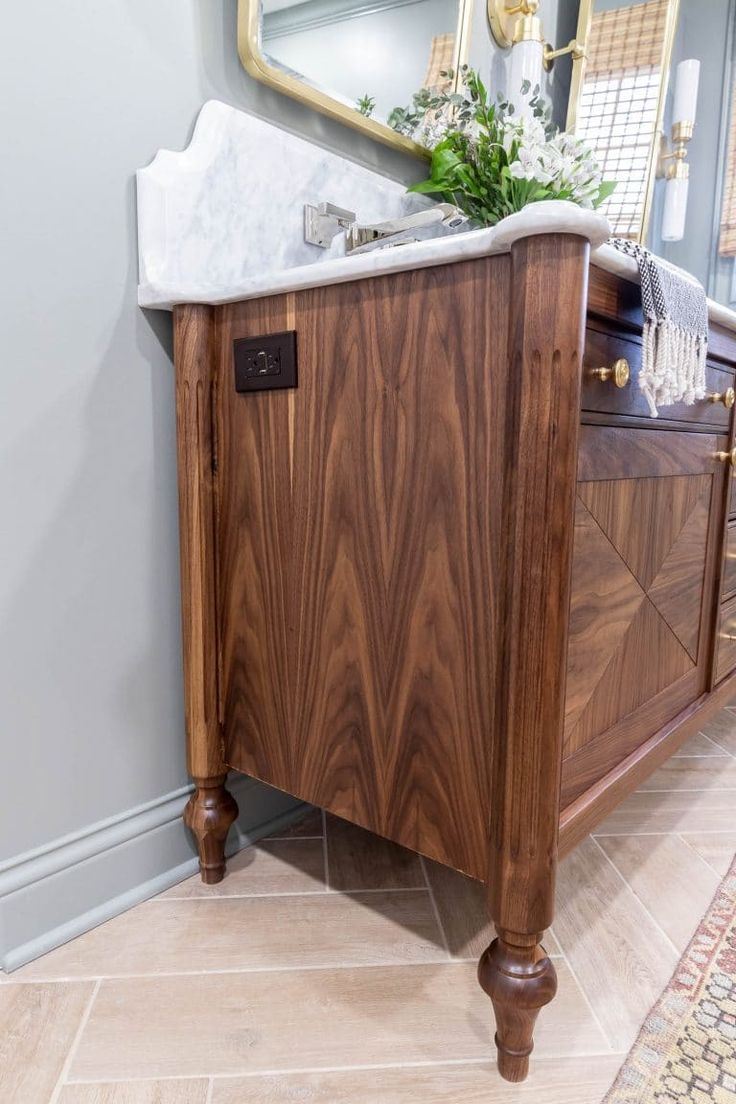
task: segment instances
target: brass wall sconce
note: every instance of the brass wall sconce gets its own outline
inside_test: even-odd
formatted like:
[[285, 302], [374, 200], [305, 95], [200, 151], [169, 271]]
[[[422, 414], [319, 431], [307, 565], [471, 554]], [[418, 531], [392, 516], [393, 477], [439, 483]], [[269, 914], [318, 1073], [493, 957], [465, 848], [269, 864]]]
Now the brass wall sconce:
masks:
[[[529, 79], [533, 85], [540, 83], [542, 66], [547, 72], [551, 69], [555, 59], [571, 53], [573, 60], [581, 60], [585, 55], [585, 46], [576, 39], [571, 40], [568, 45], [556, 50], [545, 40], [540, 19], [538, 15], [539, 0], [487, 0], [488, 19], [495, 40], [501, 48], [513, 47], [509, 80], [511, 94], [515, 94], [517, 82], [514, 78], [514, 69], [524, 69], [523, 79]], [[522, 58], [516, 58], [517, 52], [524, 56], [527, 65], [520, 65]], [[533, 80], [530, 72], [537, 76]]]
[[659, 158], [658, 175], [666, 179], [661, 231], [662, 241], [679, 241], [684, 237], [689, 185], [689, 164], [687, 159], [688, 145], [694, 132], [700, 64], [697, 59], [686, 59], [677, 65], [674, 103], [672, 117], [672, 146], [670, 150], [663, 136], [663, 148]]

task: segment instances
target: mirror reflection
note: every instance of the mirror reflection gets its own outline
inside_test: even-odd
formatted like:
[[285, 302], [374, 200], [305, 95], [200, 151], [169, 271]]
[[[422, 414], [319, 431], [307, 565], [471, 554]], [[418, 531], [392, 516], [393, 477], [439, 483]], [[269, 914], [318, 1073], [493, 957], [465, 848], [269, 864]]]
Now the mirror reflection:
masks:
[[459, 0], [309, 0], [262, 0], [261, 47], [268, 61], [369, 117], [400, 130], [404, 111], [411, 106], [413, 94], [422, 88], [439, 89], [450, 83], [443, 74], [458, 67], [460, 15]]
[[677, 7], [675, 0], [593, 0], [592, 9], [581, 12], [588, 18], [587, 49], [575, 122], [576, 133], [586, 141], [601, 166], [603, 178], [618, 183], [604, 210], [616, 236], [643, 240], [646, 236], [653, 191], [653, 169], [656, 165], [658, 144]]

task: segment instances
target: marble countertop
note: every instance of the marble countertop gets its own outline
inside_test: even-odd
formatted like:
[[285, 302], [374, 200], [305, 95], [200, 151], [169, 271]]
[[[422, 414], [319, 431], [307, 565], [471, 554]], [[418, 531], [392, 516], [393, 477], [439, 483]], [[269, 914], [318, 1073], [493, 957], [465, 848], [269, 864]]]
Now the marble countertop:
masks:
[[[551, 201], [531, 205], [489, 229], [473, 230], [350, 256], [327, 256], [322, 260], [222, 283], [178, 282], [147, 282], [139, 284], [139, 305], [146, 307], [171, 310], [176, 303], [196, 303], [216, 305], [367, 278], [374, 276], [451, 263], [509, 251], [514, 241], [541, 233], [573, 233], [587, 238], [592, 245], [591, 264], [638, 284], [639, 276], [635, 260], [605, 243], [610, 233], [606, 217], [567, 202]], [[736, 332], [736, 312], [709, 299], [709, 319]], [[695, 280], [687, 272], [684, 277]]]
[[594, 248], [604, 242], [610, 233], [606, 217], [565, 201], [547, 201], [534, 204], [506, 218], [492, 228], [455, 233], [418, 242], [387, 247], [351, 256], [327, 256], [309, 263], [244, 277], [229, 283], [185, 283], [140, 282], [139, 287], [140, 306], [170, 309], [177, 303], [201, 303], [215, 305], [314, 287], [352, 281], [379, 275], [451, 263], [509, 251], [514, 242], [525, 237], [551, 232], [576, 234], [588, 239]]

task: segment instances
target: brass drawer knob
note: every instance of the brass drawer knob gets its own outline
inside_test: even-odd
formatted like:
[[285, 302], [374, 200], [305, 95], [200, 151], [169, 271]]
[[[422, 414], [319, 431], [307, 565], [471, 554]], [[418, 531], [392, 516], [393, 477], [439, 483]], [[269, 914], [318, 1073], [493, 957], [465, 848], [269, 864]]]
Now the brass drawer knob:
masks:
[[708, 401], [715, 403], [722, 403], [727, 409], [731, 409], [736, 402], [736, 391], [733, 387], [729, 387], [723, 392], [719, 392], [713, 393], [708, 396]]
[[736, 446], [727, 451], [718, 451], [715, 455], [716, 460], [731, 464], [732, 466], [736, 466]]
[[616, 388], [625, 388], [629, 382], [631, 373], [628, 361], [624, 358], [619, 358], [609, 367], [601, 367], [592, 371], [592, 375], [596, 378], [602, 381], [606, 381], [611, 380]]

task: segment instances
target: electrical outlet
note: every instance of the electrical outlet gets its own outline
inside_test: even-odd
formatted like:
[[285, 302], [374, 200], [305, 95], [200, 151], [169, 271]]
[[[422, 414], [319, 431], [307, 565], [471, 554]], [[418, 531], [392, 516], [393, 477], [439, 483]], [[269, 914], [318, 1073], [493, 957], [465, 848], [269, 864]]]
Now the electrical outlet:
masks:
[[235, 384], [236, 392], [243, 393], [273, 389], [296, 388], [297, 381], [296, 331], [287, 332], [256, 337], [236, 339], [233, 344]]

